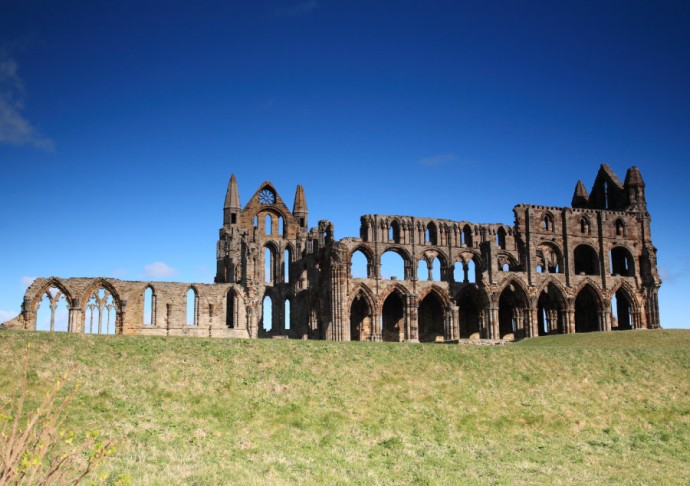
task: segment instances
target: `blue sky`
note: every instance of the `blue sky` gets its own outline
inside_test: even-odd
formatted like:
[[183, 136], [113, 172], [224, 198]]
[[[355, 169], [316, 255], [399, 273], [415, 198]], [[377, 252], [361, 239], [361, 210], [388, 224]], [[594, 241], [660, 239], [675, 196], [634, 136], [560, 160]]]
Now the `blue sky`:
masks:
[[18, 313], [27, 280], [37, 276], [90, 276], [212, 282], [216, 241], [228, 177], [236, 173], [242, 204], [264, 180], [271, 180], [291, 206], [296, 184], [304, 184], [312, 227], [320, 219], [333, 220], [337, 237], [357, 236], [361, 213], [395, 213], [492, 223], [512, 223], [515, 203], [568, 206], [578, 178], [590, 188], [601, 162], [609, 163], [622, 179], [628, 166], [638, 165], [645, 180], [663, 285], [659, 296], [664, 327], [690, 327], [684, 306], [690, 291], [687, 181], [690, 171], [690, 3], [685, 1], [567, 1], [559, 2], [447, 1], [280, 1], [186, 2], [179, 1], [55, 2], [4, 0], [0, 7], [0, 321]]

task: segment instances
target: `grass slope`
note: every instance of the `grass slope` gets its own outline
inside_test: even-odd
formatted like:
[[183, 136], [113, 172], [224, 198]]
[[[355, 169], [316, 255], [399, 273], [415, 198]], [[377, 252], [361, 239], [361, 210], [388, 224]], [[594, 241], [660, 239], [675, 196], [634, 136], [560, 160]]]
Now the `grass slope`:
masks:
[[288, 483], [433, 484], [484, 483], [511, 484], [554, 483], [690, 483], [690, 331], [636, 331], [536, 338], [501, 347], [261, 340], [257, 341], [77, 335], [0, 331], [0, 400], [5, 401], [18, 393], [24, 349], [29, 343], [31, 395], [36, 402], [59, 374], [77, 362], [75, 378], [83, 384], [69, 409], [66, 427], [76, 431], [100, 430], [114, 439], [119, 451], [100, 468], [106, 473], [130, 475], [133, 484], [284, 484]]

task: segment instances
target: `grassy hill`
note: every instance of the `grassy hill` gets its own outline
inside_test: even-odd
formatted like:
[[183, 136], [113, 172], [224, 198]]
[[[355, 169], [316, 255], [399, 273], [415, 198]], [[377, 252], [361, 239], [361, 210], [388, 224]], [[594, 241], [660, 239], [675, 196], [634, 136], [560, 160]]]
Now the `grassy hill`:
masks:
[[690, 331], [659, 330], [543, 337], [497, 347], [262, 340], [256, 341], [78, 335], [0, 331], [0, 401], [18, 394], [25, 345], [30, 344], [30, 393], [35, 403], [59, 375], [76, 362], [74, 379], [83, 383], [68, 411], [66, 427], [78, 432], [98, 430], [113, 438], [118, 451], [100, 467], [106, 473], [129, 475], [133, 484], [380, 484], [403, 483], [426, 484], [488, 483], [509, 484], [556, 483], [690, 483]]

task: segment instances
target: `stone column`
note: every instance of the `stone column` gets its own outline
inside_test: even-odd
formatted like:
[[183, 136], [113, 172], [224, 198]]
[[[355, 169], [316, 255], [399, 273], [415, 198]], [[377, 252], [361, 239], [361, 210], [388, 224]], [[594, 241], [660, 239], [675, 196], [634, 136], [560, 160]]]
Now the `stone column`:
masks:
[[418, 304], [417, 295], [412, 294], [408, 294], [405, 299], [405, 307], [404, 311], [406, 324], [406, 336], [409, 341], [414, 342], [419, 342], [418, 327]]

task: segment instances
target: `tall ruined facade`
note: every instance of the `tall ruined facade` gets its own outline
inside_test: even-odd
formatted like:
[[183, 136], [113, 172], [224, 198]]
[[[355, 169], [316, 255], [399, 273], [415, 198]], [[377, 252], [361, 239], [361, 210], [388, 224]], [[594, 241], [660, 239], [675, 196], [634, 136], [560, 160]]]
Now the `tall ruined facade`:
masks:
[[[623, 184], [608, 166], [602, 164], [589, 195], [581, 181], [577, 183], [570, 208], [520, 204], [514, 208], [514, 225], [486, 224], [404, 216], [370, 214], [361, 217], [360, 236], [335, 240], [333, 223], [323, 220], [309, 230], [305, 190], [298, 185], [291, 212], [271, 182], [263, 182], [243, 207], [234, 175], [230, 177], [216, 251], [217, 269], [214, 284], [122, 281], [110, 278], [38, 278], [26, 292], [20, 316], [4, 325], [8, 328], [35, 329], [38, 304], [43, 300], [51, 308], [51, 330], [55, 316], [54, 305], [63, 298], [68, 307], [67, 331], [97, 333], [111, 326], [116, 333], [151, 335], [183, 335], [250, 338], [277, 337], [339, 340], [407, 341], [451, 341], [465, 338], [514, 339], [548, 334], [652, 328], [660, 328], [658, 302], [659, 279], [645, 196], [645, 185], [637, 167], [629, 168]], [[381, 258], [390, 251], [398, 255], [403, 269], [403, 279], [381, 274]], [[366, 277], [353, 277], [352, 260], [358, 252], [366, 259]]]

